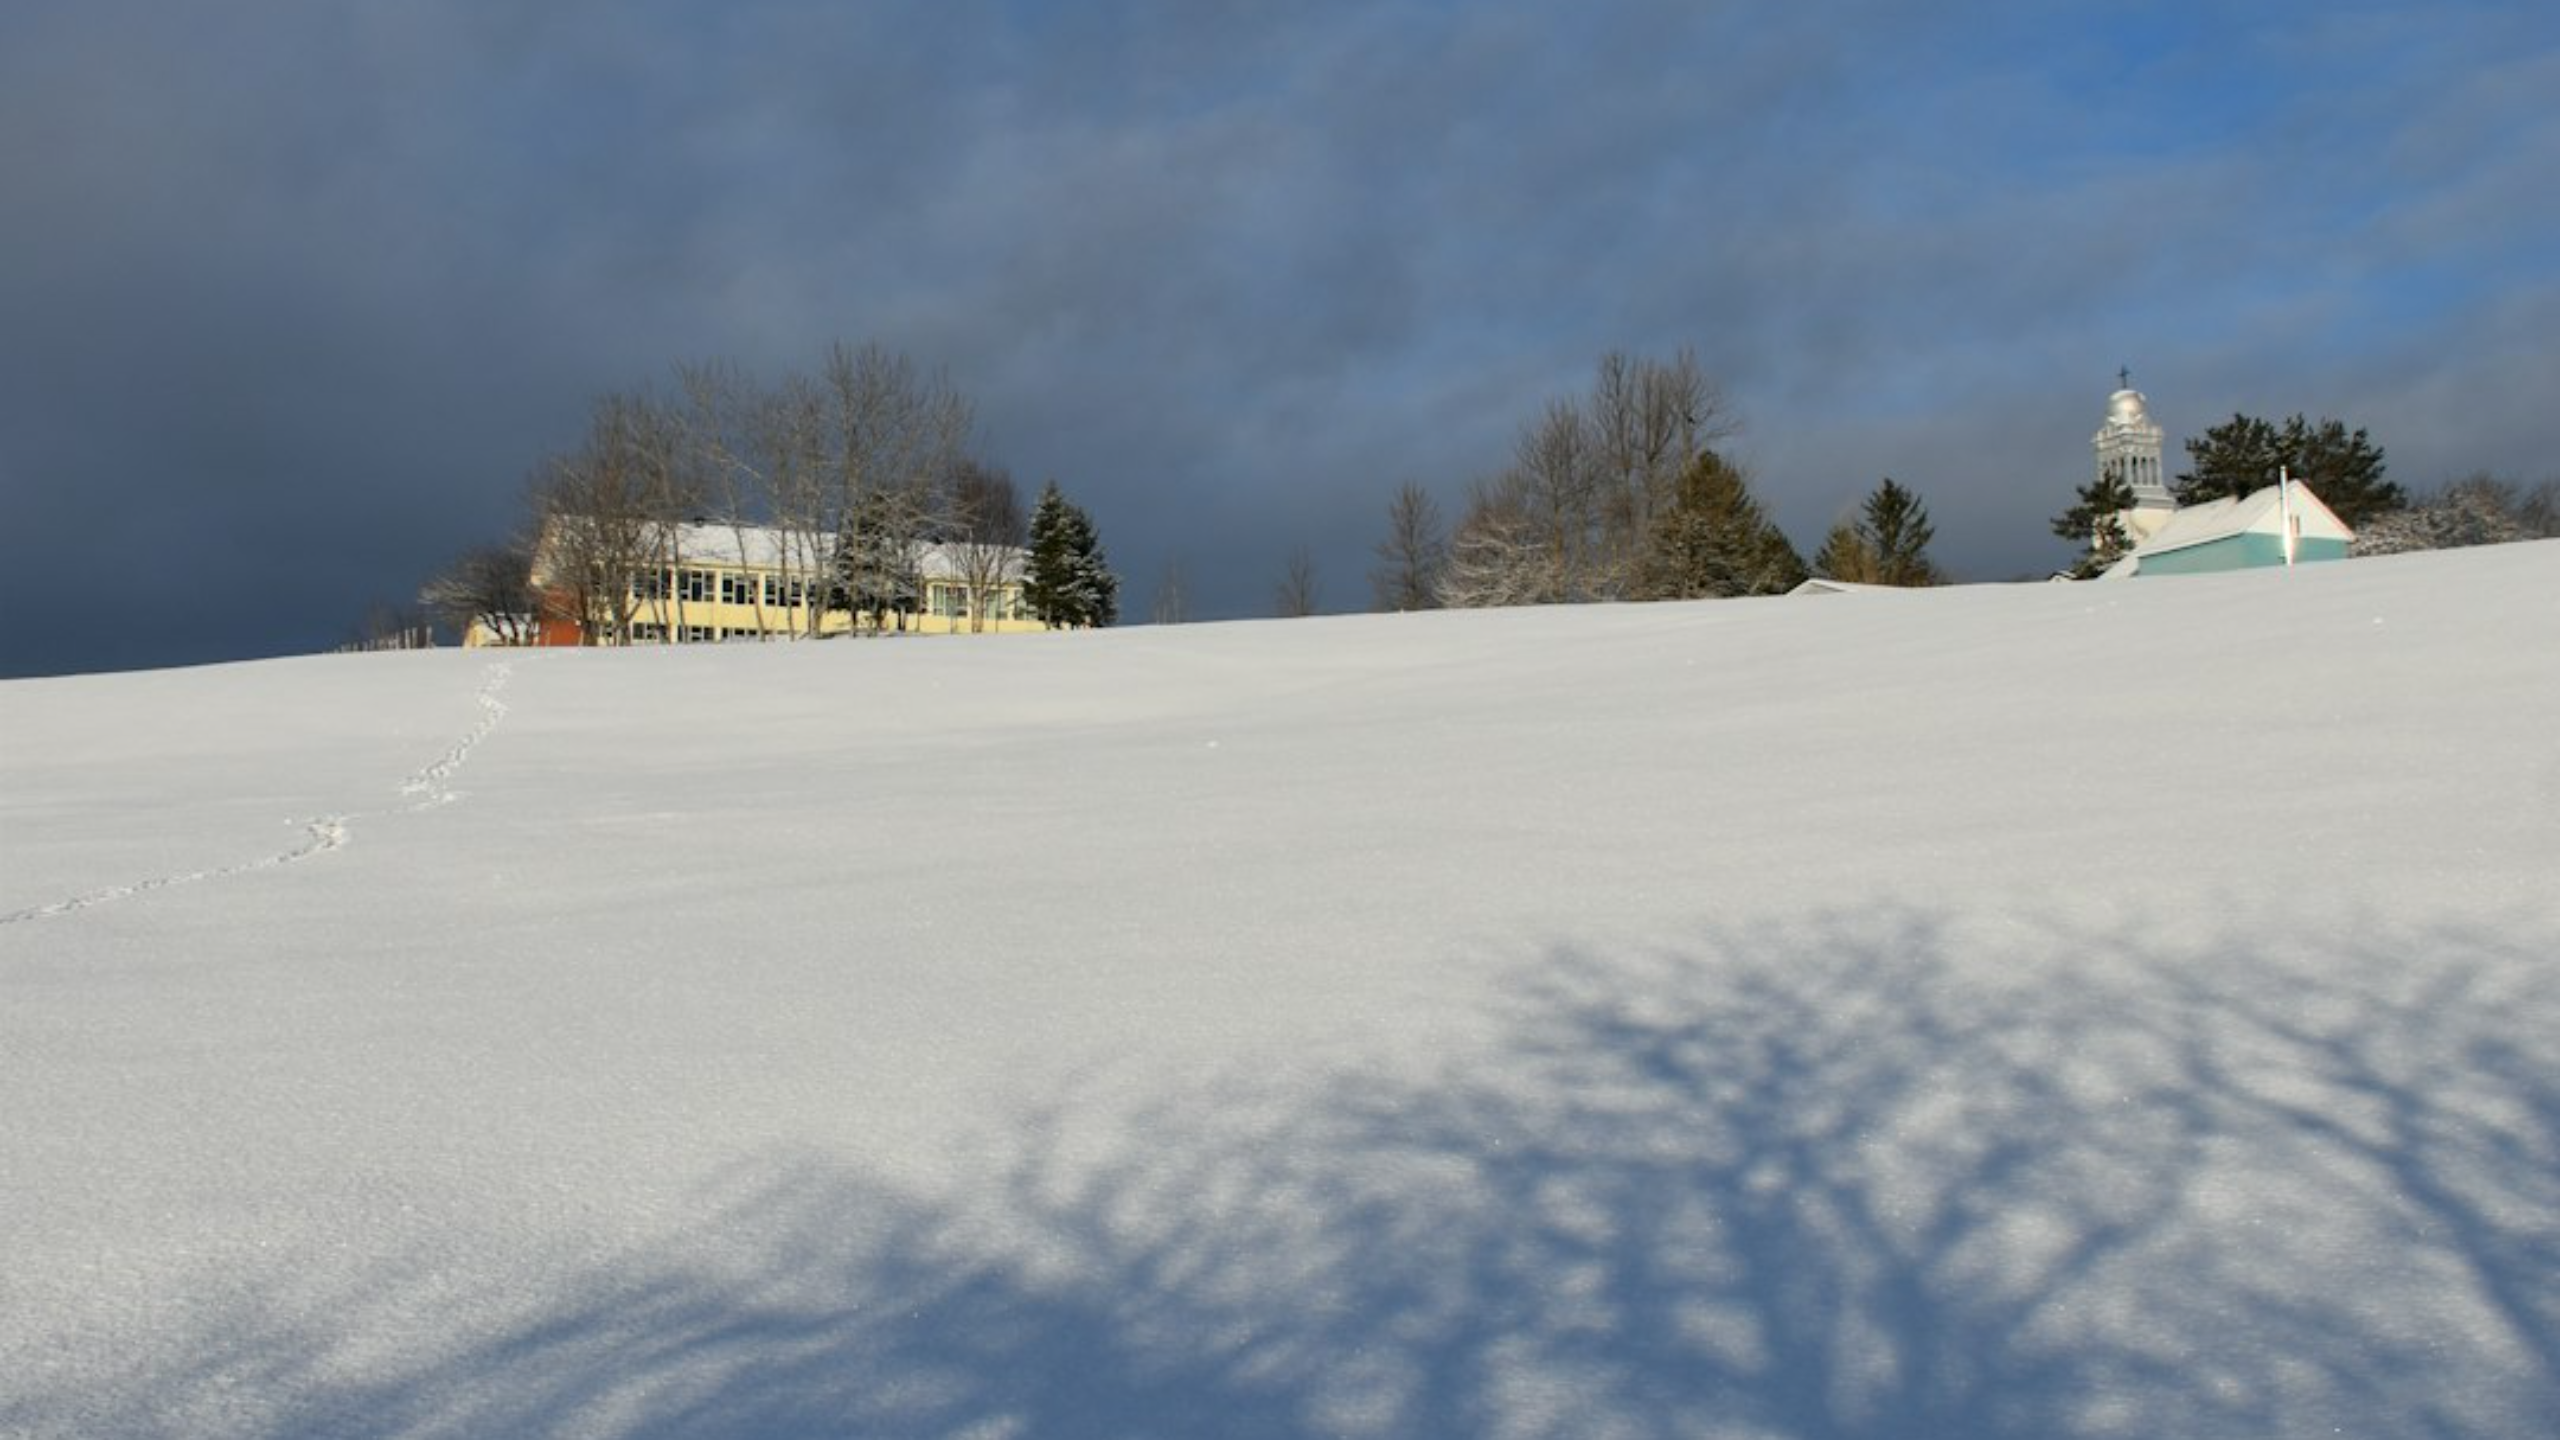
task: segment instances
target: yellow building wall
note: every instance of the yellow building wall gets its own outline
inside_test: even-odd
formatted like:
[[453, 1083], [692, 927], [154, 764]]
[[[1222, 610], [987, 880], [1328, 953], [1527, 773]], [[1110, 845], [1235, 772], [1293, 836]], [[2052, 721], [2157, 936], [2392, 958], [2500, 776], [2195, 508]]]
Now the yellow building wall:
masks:
[[[684, 586], [679, 577], [665, 596], [645, 595], [636, 601], [632, 617], [634, 644], [663, 643], [672, 635], [677, 643], [705, 643], [732, 639], [811, 635], [809, 607], [721, 600], [723, 576], [744, 577], [762, 594], [762, 581], [776, 572], [700, 563], [679, 567], [678, 577], [689, 571], [706, 576], [709, 599], [679, 599]], [[975, 625], [966, 613], [940, 613], [961, 608], [963, 601], [944, 599], [944, 592], [965, 588], [928, 581], [924, 610], [889, 616], [889, 632], [919, 634], [1034, 633], [1049, 628], [1041, 622], [1021, 615], [1020, 586], [1007, 585], [988, 603], [989, 618]], [[874, 630], [872, 616], [821, 610], [816, 635], [833, 636]]]

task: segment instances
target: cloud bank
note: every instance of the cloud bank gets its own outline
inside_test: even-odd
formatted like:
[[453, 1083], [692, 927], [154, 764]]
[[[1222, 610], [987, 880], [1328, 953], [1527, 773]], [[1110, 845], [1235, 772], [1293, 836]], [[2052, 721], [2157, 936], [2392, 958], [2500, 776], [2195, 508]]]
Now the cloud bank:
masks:
[[13, 215], [0, 286], [0, 582], [16, 613], [50, 617], [0, 647], [0, 674], [181, 662], [314, 648], [517, 516], [523, 474], [577, 434], [595, 394], [662, 382], [681, 360], [806, 367], [828, 340], [878, 341], [942, 368], [979, 402], [979, 449], [1029, 484], [1054, 476], [1094, 512], [1140, 614], [1157, 574], [1180, 562], [1196, 614], [1262, 614], [1287, 554], [1309, 548], [1328, 608], [1357, 608], [1393, 487], [1413, 479], [1454, 505], [1548, 397], [1580, 388], [1601, 351], [1696, 348], [1746, 425], [1737, 445], [1800, 545], [1888, 473], [1930, 501], [1945, 563], [1972, 579], [2031, 573], [2061, 557], [2044, 524], [2067, 501], [2118, 365], [2130, 365], [2175, 438], [2237, 411], [2333, 414], [2371, 428], [2405, 482], [2423, 487], [2480, 467], [2542, 478], [2560, 303], [2560, 118], [2560, 21], [2520, 6], [2063, 7], [1830, 5], [1783, 16], [1682, 4], [1199, 4], [559, 5], [165, 7], [47, 2], [0, 17], [0, 170]]

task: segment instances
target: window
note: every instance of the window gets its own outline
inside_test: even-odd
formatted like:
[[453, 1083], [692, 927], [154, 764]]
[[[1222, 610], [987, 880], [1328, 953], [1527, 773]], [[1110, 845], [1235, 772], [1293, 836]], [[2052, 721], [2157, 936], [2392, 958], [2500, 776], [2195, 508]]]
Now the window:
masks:
[[631, 636], [635, 642], [655, 642], [664, 638], [665, 631], [663, 626], [652, 623], [635, 623], [631, 628]]
[[736, 605], [752, 605], [757, 603], [759, 591], [757, 579], [754, 575], [734, 572], [722, 572], [719, 577], [719, 598], [722, 603]]
[[695, 625], [682, 626], [680, 639], [688, 643], [705, 643], [713, 641], [718, 637], [715, 627]]
[[630, 587], [634, 598], [643, 601], [664, 599], [668, 589], [666, 572], [659, 569], [652, 569], [634, 573]]
[[697, 569], [685, 569], [677, 573], [677, 594], [681, 600], [691, 602], [707, 602], [711, 599], [713, 577], [711, 572]]

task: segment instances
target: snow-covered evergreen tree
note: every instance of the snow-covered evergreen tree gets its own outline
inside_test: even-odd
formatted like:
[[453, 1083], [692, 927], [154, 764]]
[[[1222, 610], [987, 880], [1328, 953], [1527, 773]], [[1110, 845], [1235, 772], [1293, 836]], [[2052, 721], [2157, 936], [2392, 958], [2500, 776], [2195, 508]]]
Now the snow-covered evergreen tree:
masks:
[[1111, 626], [1117, 619], [1118, 576], [1111, 570], [1089, 516], [1080, 506], [1069, 505], [1073, 585], [1078, 618], [1073, 623], [1095, 628]]
[[1047, 482], [1035, 504], [1028, 528], [1029, 545], [1023, 587], [1023, 602], [1037, 619], [1052, 626], [1062, 625], [1071, 608], [1069, 594], [1073, 582], [1066, 500], [1054, 480]]
[[1107, 627], [1117, 620], [1118, 578], [1111, 571], [1089, 516], [1065, 498], [1053, 479], [1044, 486], [1029, 524], [1030, 549], [1024, 583], [1024, 601], [1035, 617], [1055, 628]]

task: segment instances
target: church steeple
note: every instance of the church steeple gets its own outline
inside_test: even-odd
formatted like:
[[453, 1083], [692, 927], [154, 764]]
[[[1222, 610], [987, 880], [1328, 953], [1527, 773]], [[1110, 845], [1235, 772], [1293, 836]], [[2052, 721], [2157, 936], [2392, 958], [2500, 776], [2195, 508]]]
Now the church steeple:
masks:
[[2131, 387], [2129, 369], [2119, 369], [2120, 388], [2110, 396], [2106, 419], [2092, 440], [2099, 477], [2120, 476], [2133, 492], [2136, 510], [2173, 510], [2176, 505], [2165, 485], [2162, 469], [2163, 430], [2148, 417], [2146, 396]]

